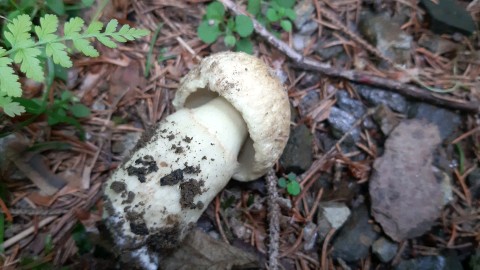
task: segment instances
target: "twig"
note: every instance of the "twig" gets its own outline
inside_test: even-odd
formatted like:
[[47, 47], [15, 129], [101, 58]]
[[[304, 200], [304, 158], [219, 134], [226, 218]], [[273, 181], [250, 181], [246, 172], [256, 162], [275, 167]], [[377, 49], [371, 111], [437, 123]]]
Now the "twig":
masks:
[[[477, 102], [467, 102], [456, 99], [444, 98], [422, 88], [416, 86], [403, 83], [392, 79], [380, 77], [367, 72], [335, 68], [328, 64], [320, 62], [311, 58], [306, 58], [302, 55], [294, 50], [287, 44], [274, 36], [254, 18], [251, 18], [253, 22], [256, 33], [265, 39], [273, 46], [285, 54], [294, 61], [295, 65], [303, 69], [316, 71], [329, 76], [342, 78], [350, 81], [382, 88], [397, 92], [403, 95], [453, 109], [476, 113], [480, 112], [480, 104]], [[231, 0], [220, 0], [227, 8], [237, 15], [249, 15], [242, 10]]]
[[[18, 215], [39, 216], [43, 216], [60, 215], [64, 214], [72, 210], [62, 209], [51, 209], [41, 208], [37, 209], [33, 208], [14, 208], [12, 209], [8, 209], [9, 213], [12, 215]], [[0, 212], [3, 213], [7, 213], [2, 209]]]
[[278, 270], [279, 245], [280, 232], [279, 217], [280, 210], [278, 203], [279, 194], [278, 196], [277, 186], [278, 180], [273, 169], [270, 169], [267, 174], [266, 179], [266, 183], [268, 195], [268, 209], [269, 231], [269, 244], [268, 248], [269, 262], [269, 270]]
[[328, 245], [336, 230], [332, 228], [327, 234], [322, 246], [321, 255], [321, 269], [328, 269], [327, 264], [327, 251]]
[[47, 225], [51, 222], [57, 218], [57, 216], [52, 216], [44, 219], [40, 221], [38, 225], [33, 225], [31, 226], [27, 229], [12, 237], [5, 241], [1, 247], [5, 250], [19, 241], [23, 239], [34, 232], [34, 231], [39, 229]]

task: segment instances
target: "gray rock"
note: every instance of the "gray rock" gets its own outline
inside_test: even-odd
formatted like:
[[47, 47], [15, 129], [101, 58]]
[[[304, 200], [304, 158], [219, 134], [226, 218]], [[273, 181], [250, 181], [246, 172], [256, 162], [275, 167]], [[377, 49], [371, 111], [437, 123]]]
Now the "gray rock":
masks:
[[456, 255], [444, 256], [437, 255], [439, 256], [428, 256], [407, 260], [401, 261], [395, 268], [395, 270], [454, 270], [462, 270], [463, 266]]
[[298, 51], [302, 51], [306, 48], [307, 44], [311, 37], [308, 35], [298, 34], [294, 34], [293, 37], [293, 48]]
[[386, 136], [388, 136], [393, 129], [400, 123], [400, 119], [385, 105], [381, 104], [376, 110], [373, 116], [373, 120], [375, 121], [382, 131], [382, 133]]
[[395, 243], [389, 240], [384, 237], [381, 237], [373, 243], [372, 248], [373, 253], [374, 253], [379, 260], [384, 263], [387, 263], [392, 260], [395, 255], [396, 255], [398, 248], [398, 244]]
[[[480, 196], [480, 168], [477, 168], [470, 173], [467, 178], [467, 183], [469, 187], [471, 193], [474, 198], [479, 198]], [[480, 253], [479, 256], [480, 258]]]
[[378, 238], [378, 234], [374, 229], [373, 225], [369, 223], [370, 216], [365, 205], [362, 205], [356, 209], [352, 209], [352, 214], [351, 216], [338, 233], [333, 242], [333, 249], [332, 256], [335, 258], [340, 258], [348, 262], [353, 262], [364, 258], [369, 255], [369, 250], [374, 241]]
[[315, 8], [311, 0], [304, 0], [299, 2], [298, 3], [294, 9], [295, 13], [298, 17], [294, 20], [294, 24], [297, 29], [300, 30], [304, 24], [305, 24], [309, 21], [315, 10]]
[[315, 21], [311, 20], [306, 23], [300, 28], [298, 32], [303, 35], [305, 35], [309, 36], [313, 33], [318, 29], [318, 23]]
[[429, 0], [421, 0], [420, 2], [424, 7], [426, 12], [430, 17], [431, 21], [430, 26], [431, 30], [439, 34], [453, 34], [457, 32], [467, 35], [471, 35], [476, 30], [476, 26], [471, 15], [467, 12], [465, 8], [461, 6], [459, 2], [454, 0], [443, 0], [436, 3]]
[[349, 95], [346, 91], [338, 91], [336, 95], [337, 101], [336, 106], [345, 111], [346, 111], [352, 115], [357, 119], [361, 118], [366, 112], [367, 110], [366, 106], [360, 101], [352, 98]]
[[409, 118], [424, 119], [431, 123], [436, 125], [440, 132], [440, 136], [443, 141], [453, 134], [458, 129], [462, 122], [461, 116], [458, 114], [449, 110], [424, 103], [418, 103], [410, 109]]
[[300, 114], [304, 117], [308, 115], [308, 113], [318, 106], [318, 104], [320, 101], [320, 96], [318, 92], [314, 90], [310, 90], [301, 98], [298, 106]]
[[119, 155], [124, 156], [126, 155], [133, 149], [140, 138], [141, 137], [141, 133], [137, 132], [129, 132], [131, 133], [127, 133], [121, 138], [124, 140], [117, 140], [112, 142], [112, 152]]
[[313, 149], [313, 144], [312, 135], [309, 130], [305, 125], [299, 125], [292, 130], [288, 141], [284, 151], [280, 159], [280, 163], [285, 170], [289, 172], [302, 173], [308, 169], [311, 166], [313, 158], [312, 147]]
[[306, 251], [312, 250], [314, 246], [317, 239], [318, 234], [316, 230], [317, 225], [315, 223], [309, 222], [303, 229], [304, 249]]
[[318, 231], [318, 243], [323, 242], [328, 233], [332, 228], [338, 230], [346, 222], [349, 217], [351, 213], [350, 209], [343, 203], [333, 202], [326, 202], [328, 203], [323, 203], [319, 205], [317, 218], [318, 228], [317, 233]]
[[369, 11], [362, 14], [359, 25], [359, 29], [362, 35], [382, 53], [386, 57], [399, 64], [408, 64], [411, 58], [410, 56], [412, 45], [412, 37], [401, 29], [401, 24], [392, 20], [389, 16], [381, 15], [372, 15]]
[[[357, 119], [350, 113], [339, 108], [335, 106], [331, 108], [330, 114], [327, 120], [330, 125], [332, 126], [334, 135], [335, 137], [340, 138], [351, 129], [354, 125]], [[351, 133], [350, 131], [349, 137], [354, 141], [358, 141], [360, 138], [360, 127], [355, 127]]]
[[388, 91], [378, 88], [371, 87], [366, 85], [358, 84], [353, 84], [353, 85], [361, 96], [373, 105], [379, 105], [383, 104], [387, 106], [394, 111], [401, 113], [406, 113], [408, 109], [408, 104], [406, 99], [402, 95], [392, 92]]

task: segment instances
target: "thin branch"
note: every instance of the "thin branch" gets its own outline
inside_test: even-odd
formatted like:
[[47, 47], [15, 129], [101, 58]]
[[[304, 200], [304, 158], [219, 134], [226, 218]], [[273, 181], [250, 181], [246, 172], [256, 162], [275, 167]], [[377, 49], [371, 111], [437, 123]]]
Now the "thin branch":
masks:
[[[480, 112], [480, 104], [477, 102], [469, 102], [442, 96], [426, 90], [417, 86], [406, 84], [392, 79], [380, 77], [367, 72], [352, 70], [346, 70], [333, 67], [326, 63], [322, 63], [314, 59], [305, 57], [293, 49], [286, 43], [278, 39], [274, 36], [254, 18], [251, 18], [254, 24], [255, 32], [262, 37], [268, 42], [286, 55], [299, 67], [308, 70], [318, 71], [323, 74], [334, 77], [342, 78], [350, 81], [382, 88], [396, 92], [409, 97], [425, 101], [433, 104], [442, 106], [453, 109], [476, 113]], [[241, 10], [232, 0], [220, 0], [227, 8], [237, 15], [248, 15], [245, 11]]]
[[280, 233], [279, 218], [280, 211], [278, 203], [279, 194], [278, 196], [277, 186], [278, 180], [273, 169], [270, 169], [266, 176], [266, 183], [268, 195], [268, 209], [269, 231], [269, 242], [268, 249], [269, 261], [269, 265], [268, 269], [273, 270], [278, 270], [279, 244]]

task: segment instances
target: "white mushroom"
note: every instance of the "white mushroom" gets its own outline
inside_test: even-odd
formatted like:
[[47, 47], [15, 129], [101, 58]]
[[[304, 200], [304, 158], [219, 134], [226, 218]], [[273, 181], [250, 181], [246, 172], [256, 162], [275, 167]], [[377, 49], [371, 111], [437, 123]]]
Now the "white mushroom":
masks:
[[136, 249], [146, 246], [149, 251], [159, 251], [177, 246], [195, 223], [210, 202], [225, 186], [231, 178], [241, 181], [250, 181], [261, 177], [274, 163], [282, 152], [289, 135], [290, 110], [286, 91], [265, 64], [259, 59], [244, 53], [223, 52], [206, 58], [182, 79], [173, 104], [177, 111], [164, 120], [137, 145], [132, 154], [107, 182], [105, 187], [106, 209], [106, 223], [121, 249]]

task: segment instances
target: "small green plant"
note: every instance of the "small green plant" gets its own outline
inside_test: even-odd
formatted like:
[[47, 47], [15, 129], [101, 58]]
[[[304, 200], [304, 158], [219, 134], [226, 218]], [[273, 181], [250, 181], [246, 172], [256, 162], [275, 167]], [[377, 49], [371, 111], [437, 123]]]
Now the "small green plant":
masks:
[[[296, 18], [296, 14], [293, 8], [295, 4], [295, 0], [271, 0], [267, 1], [257, 0], [248, 0], [247, 9], [248, 12], [256, 17], [259, 22], [266, 27], [270, 31], [276, 34], [279, 33], [275, 30], [279, 28], [279, 27], [285, 31], [290, 32], [292, 29], [292, 23]], [[266, 9], [262, 9], [262, 5], [265, 5]]]
[[70, 124], [78, 129], [83, 137], [83, 130], [77, 119], [80, 118], [88, 117], [91, 113], [89, 108], [79, 102], [78, 98], [68, 91], [63, 91], [59, 97], [54, 99], [53, 103], [50, 103], [43, 99], [39, 98], [30, 99], [22, 98], [13, 98], [13, 101], [18, 103], [21, 106], [25, 108], [26, 112], [38, 117], [44, 115], [47, 117], [47, 123], [52, 126], [62, 123]]
[[215, 42], [219, 38], [223, 36], [223, 40], [225, 45], [230, 48], [234, 48], [238, 51], [243, 51], [250, 54], [253, 54], [253, 45], [249, 38], [253, 32], [254, 29], [252, 20], [248, 16], [242, 15], [227, 18], [225, 15], [225, 8], [220, 2], [214, 1], [207, 6], [205, 14], [197, 30], [198, 35], [202, 41], [208, 44]]
[[117, 48], [116, 42], [125, 42], [147, 35], [149, 31], [141, 29], [132, 28], [128, 25], [123, 25], [117, 32], [118, 20], [111, 20], [104, 29], [103, 23], [96, 21], [92, 22], [86, 29], [82, 31], [85, 24], [82, 18], [76, 17], [72, 18], [64, 24], [63, 36], [59, 36], [57, 32], [59, 25], [58, 17], [49, 13], [39, 19], [39, 24], [33, 27], [37, 40], [33, 39], [31, 33], [33, 24], [30, 15], [23, 14], [18, 16], [8, 24], [4, 33], [5, 38], [11, 48], [8, 50], [0, 46], [0, 107], [4, 113], [11, 117], [25, 112], [25, 108], [18, 102], [13, 101], [13, 97], [20, 97], [22, 93], [19, 77], [15, 74], [13, 63], [20, 65], [20, 70], [29, 78], [36, 81], [42, 82], [45, 78], [42, 62], [44, 56], [52, 58], [54, 63], [66, 68], [72, 67], [72, 62], [69, 56], [70, 51], [65, 42], [72, 42], [74, 47], [85, 55], [91, 57], [99, 57], [99, 53], [92, 45], [90, 39], [94, 38], [104, 45], [110, 48]]
[[301, 191], [301, 187], [297, 180], [296, 179], [297, 175], [293, 173], [289, 173], [286, 178], [284, 177], [279, 178], [278, 181], [278, 185], [282, 188], [286, 188], [287, 191], [290, 195], [295, 196], [299, 195]]
[[[213, 43], [223, 36], [223, 41], [226, 46], [230, 48], [235, 48], [236, 51], [242, 51], [253, 54], [253, 45], [250, 39], [254, 29], [253, 23], [249, 16], [239, 15], [227, 18], [225, 14], [225, 8], [220, 2], [214, 1], [207, 6], [206, 13], [197, 29], [197, 33], [201, 40], [208, 44]], [[295, 4], [295, 0], [270, 0], [266, 1], [260, 0], [248, 0], [247, 7], [248, 12], [254, 16], [262, 25], [266, 26], [268, 30], [278, 35], [277, 29], [282, 29], [288, 32], [292, 31], [292, 21], [296, 19], [296, 15], [292, 8]]]

